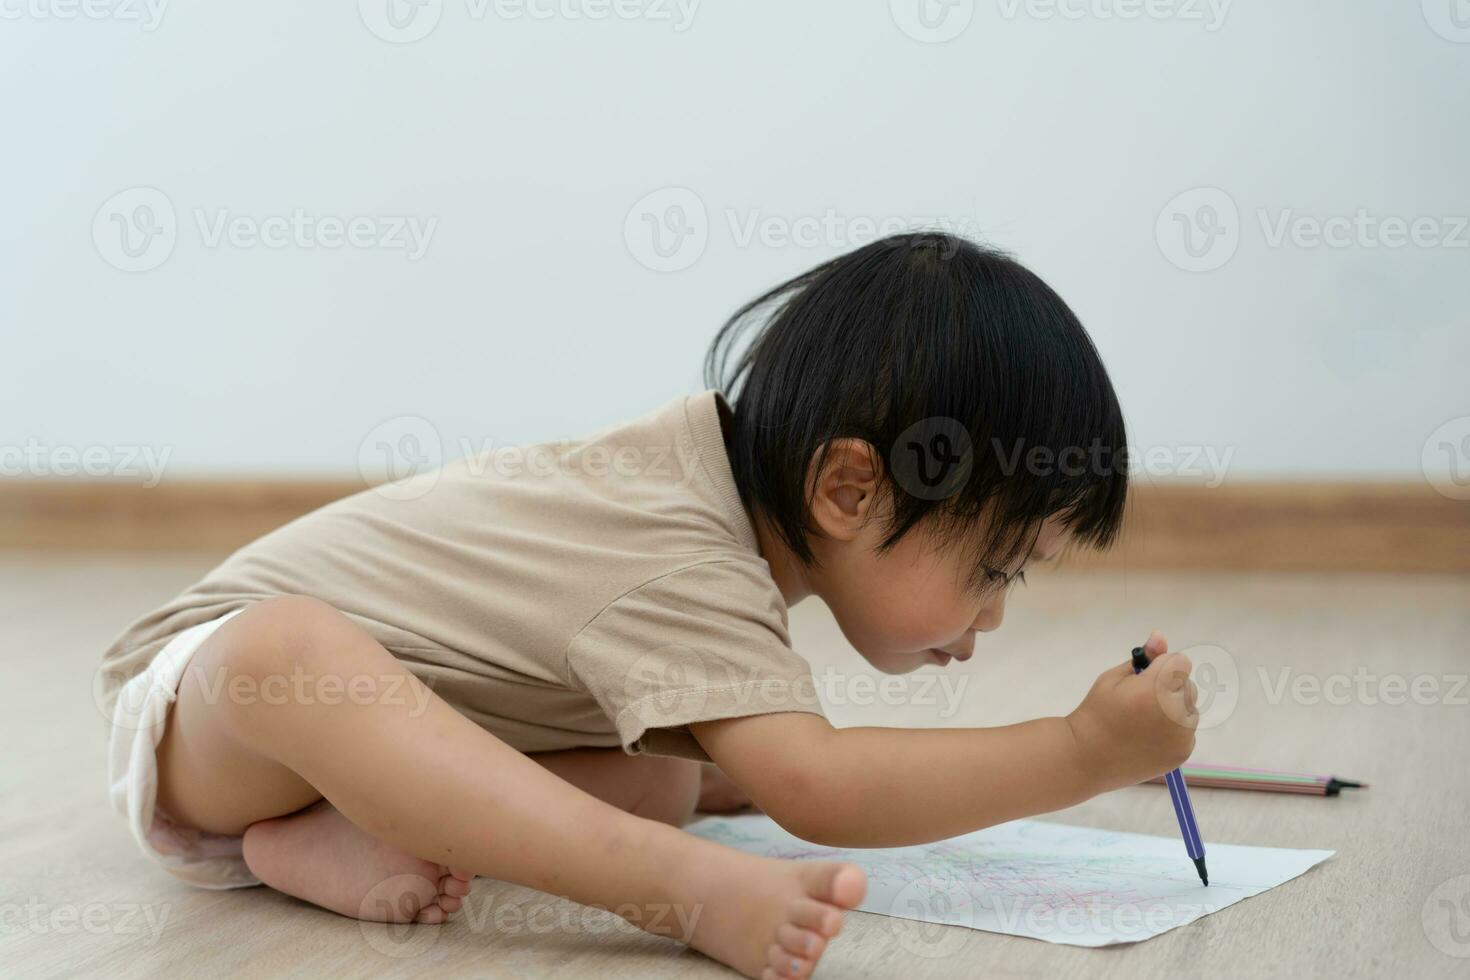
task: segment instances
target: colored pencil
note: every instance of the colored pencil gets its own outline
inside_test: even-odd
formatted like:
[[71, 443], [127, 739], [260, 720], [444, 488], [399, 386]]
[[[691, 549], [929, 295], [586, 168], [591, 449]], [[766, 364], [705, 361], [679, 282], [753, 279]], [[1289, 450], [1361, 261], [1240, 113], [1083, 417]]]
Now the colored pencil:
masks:
[[[1294, 773], [1203, 763], [1180, 767], [1183, 774], [1193, 786], [1211, 788], [1233, 789], [1318, 796], [1338, 796], [1341, 790], [1347, 788], [1368, 788], [1366, 783], [1330, 776]], [[1147, 781], [1161, 785], [1167, 781], [1162, 775]]]

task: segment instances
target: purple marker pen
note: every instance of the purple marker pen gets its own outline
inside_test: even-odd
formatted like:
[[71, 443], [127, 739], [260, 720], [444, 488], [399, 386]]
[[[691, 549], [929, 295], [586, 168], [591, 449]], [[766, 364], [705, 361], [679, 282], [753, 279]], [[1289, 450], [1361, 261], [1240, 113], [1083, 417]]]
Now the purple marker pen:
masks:
[[[1205, 862], [1205, 849], [1197, 827], [1196, 820], [1183, 775], [1178, 768], [1168, 773], [1165, 778], [1188, 853], [1192, 859], [1204, 885], [1208, 887], [1208, 875]], [[1149, 667], [1150, 661], [1143, 647], [1132, 649], [1132, 664], [1136, 675]]]

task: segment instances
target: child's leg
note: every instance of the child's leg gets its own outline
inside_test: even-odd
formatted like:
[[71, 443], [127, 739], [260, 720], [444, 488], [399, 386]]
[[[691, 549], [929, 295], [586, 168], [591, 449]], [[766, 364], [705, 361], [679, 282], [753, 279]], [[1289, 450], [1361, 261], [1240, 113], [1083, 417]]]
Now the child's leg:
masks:
[[[330, 803], [323, 799], [305, 811], [252, 824], [244, 834], [247, 863], [261, 880], [283, 892], [318, 902], [344, 914], [377, 920], [436, 924], [460, 908], [474, 875], [416, 858], [372, 837], [342, 816]], [[577, 749], [534, 754], [530, 758], [569, 783], [623, 811], [680, 827], [688, 820], [697, 801], [702, 766], [686, 760], [625, 755], [620, 749]], [[337, 855], [330, 860], [347, 869], [358, 884], [338, 881], [328, 893], [323, 891], [319, 870], [299, 860], [302, 850]]]
[[535, 753], [528, 757], [550, 772], [587, 793], [623, 811], [678, 827], [690, 821], [700, 797], [702, 771], [708, 767], [688, 760], [666, 757], [630, 756], [618, 748], [580, 749]]
[[729, 813], [753, 807], [752, 801], [718, 767], [670, 757], [628, 756], [620, 748], [578, 749], [530, 754], [530, 758], [584, 791], [620, 809], [676, 826], [682, 826], [692, 818], [695, 810], [713, 813]]
[[[196, 653], [193, 665], [208, 680], [225, 679], [222, 697], [186, 676], [160, 752], [160, 805], [177, 821], [206, 830], [236, 834], [259, 821], [293, 813], [322, 795], [346, 818], [337, 828], [313, 825], [300, 835], [288, 864], [315, 873], [322, 895], [310, 898], [330, 907], [344, 904], [331, 890], [362, 887], [321, 838], [363, 833], [405, 855], [513, 882], [610, 909], [639, 908], [634, 924], [672, 926], [692, 945], [752, 976], [806, 975], [840, 924], [842, 911], [859, 903], [865, 886], [860, 870], [847, 864], [766, 861], [700, 840], [663, 823], [634, 816], [588, 795], [484, 731], [426, 690], [392, 655], [333, 609], [311, 600], [290, 598], [260, 602], [221, 627]], [[265, 698], [270, 682], [292, 684], [293, 671], [310, 679], [333, 677], [359, 696], [329, 704], [321, 694]], [[260, 697], [231, 696], [230, 677], [249, 678]], [[325, 808], [314, 807], [277, 825], [317, 821]], [[294, 837], [283, 830], [273, 842], [290, 848]]]

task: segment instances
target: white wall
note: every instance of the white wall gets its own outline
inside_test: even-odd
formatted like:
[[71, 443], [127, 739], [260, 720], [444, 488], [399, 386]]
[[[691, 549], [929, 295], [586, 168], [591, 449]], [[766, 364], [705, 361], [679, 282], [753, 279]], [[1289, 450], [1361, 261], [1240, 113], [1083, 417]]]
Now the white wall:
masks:
[[[1238, 0], [957, 0], [933, 32], [913, 18], [914, 0], [805, 2], [682, 0], [552, 0], [500, 0], [428, 0], [408, 29], [434, 28], [411, 43], [386, 42], [385, 1], [166, 5], [155, 23], [144, 0], [88, 0], [99, 20], [56, 0], [0, 0], [0, 215], [1, 447], [30, 447], [25, 473], [48, 475], [66, 448], [146, 446], [180, 475], [235, 471], [353, 473], [368, 431], [395, 415], [427, 417], [454, 456], [461, 441], [501, 443], [581, 434], [695, 388], [704, 345], [731, 308], [776, 280], [866, 240], [862, 222], [908, 219], [957, 225], [1014, 250], [1074, 305], [1103, 350], [1140, 448], [1232, 452], [1228, 476], [1418, 475], [1426, 439], [1445, 422], [1470, 415], [1464, 366], [1470, 361], [1470, 9], [1459, 28], [1449, 0], [1380, 3]], [[199, 222], [293, 214], [437, 221], [421, 258], [393, 248], [211, 245]], [[1271, 242], [1281, 216], [1320, 221], [1361, 211], [1375, 219], [1422, 219], [1419, 245], [1384, 246], [1382, 228], [1350, 229], [1348, 247]], [[1222, 200], [1180, 193], [1205, 186], [1228, 195], [1209, 271], [1190, 271], [1173, 213]], [[139, 186], [164, 192], [153, 223], [177, 236], [156, 238], [130, 273], [116, 224], [149, 199]], [[683, 204], [698, 233], [659, 272], [642, 213], [672, 221], [667, 204]], [[811, 242], [773, 244], [743, 237], [753, 220], [799, 230], [830, 217]]]

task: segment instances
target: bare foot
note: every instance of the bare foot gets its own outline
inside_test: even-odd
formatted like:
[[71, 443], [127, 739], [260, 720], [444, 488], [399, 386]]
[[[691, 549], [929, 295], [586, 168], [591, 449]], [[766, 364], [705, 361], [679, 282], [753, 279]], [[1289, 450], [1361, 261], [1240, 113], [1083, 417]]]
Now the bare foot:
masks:
[[297, 813], [252, 824], [245, 832], [243, 843], [244, 859], [251, 872], [272, 888], [346, 916], [373, 921], [440, 923], [459, 908], [470, 889], [473, 875], [419, 859], [365, 833], [325, 800]]
[[866, 876], [858, 866], [846, 863], [763, 859], [732, 851], [691, 871], [693, 905], [686, 917], [692, 921], [693, 937], [686, 937], [693, 947], [751, 977], [766, 980], [809, 977], [828, 944], [841, 930], [845, 913], [862, 902], [867, 887]]

